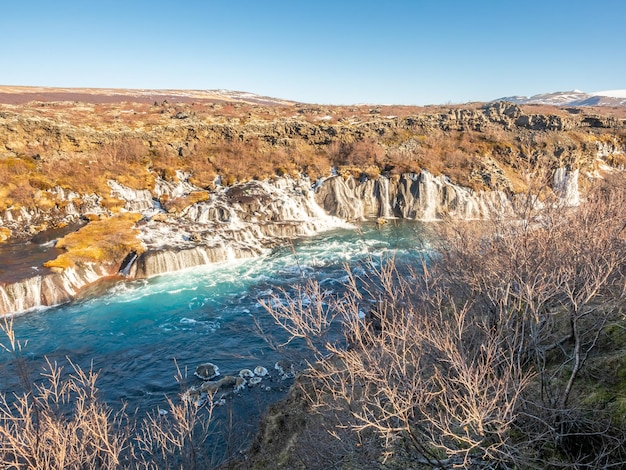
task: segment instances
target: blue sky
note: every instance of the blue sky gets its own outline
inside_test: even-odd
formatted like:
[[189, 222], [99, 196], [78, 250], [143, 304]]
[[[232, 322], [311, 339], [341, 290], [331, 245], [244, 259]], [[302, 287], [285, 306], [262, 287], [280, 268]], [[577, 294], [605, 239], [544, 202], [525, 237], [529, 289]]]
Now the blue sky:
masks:
[[0, 7], [0, 84], [73, 87], [207, 89], [225, 88], [308, 102], [335, 104], [369, 103], [390, 104], [437, 104], [488, 100], [504, 96], [579, 89], [588, 92], [626, 88], [626, 2], [622, 0], [527, 0], [337, 1], [277, 0], [166, 0], [139, 1], [97, 0], [2, 0]]

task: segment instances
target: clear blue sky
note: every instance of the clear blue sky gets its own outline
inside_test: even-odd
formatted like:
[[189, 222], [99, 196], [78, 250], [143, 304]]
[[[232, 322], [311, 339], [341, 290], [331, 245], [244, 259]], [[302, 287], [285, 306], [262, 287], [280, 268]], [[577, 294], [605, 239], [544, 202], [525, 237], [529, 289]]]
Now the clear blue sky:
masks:
[[381, 1], [271, 0], [143, 0], [2, 0], [0, 4], [0, 84], [73, 87], [208, 89], [225, 88], [308, 102], [335, 104], [361, 103], [434, 104], [489, 100], [504, 96], [579, 89], [588, 92], [626, 88], [626, 0], [431, 0]]

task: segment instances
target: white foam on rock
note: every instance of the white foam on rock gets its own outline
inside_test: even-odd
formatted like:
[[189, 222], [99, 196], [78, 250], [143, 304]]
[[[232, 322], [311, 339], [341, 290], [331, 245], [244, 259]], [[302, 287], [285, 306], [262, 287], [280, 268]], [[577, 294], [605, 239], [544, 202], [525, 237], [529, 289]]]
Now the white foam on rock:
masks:
[[561, 167], [555, 171], [553, 179], [553, 186], [555, 191], [565, 205], [569, 207], [574, 207], [580, 205], [580, 195], [578, 186], [579, 170], [577, 169], [573, 170], [569, 170], [563, 167]]
[[[285, 177], [269, 181], [254, 181], [216, 190], [207, 201], [195, 203], [176, 216], [169, 214], [165, 219], [151, 220], [140, 225], [140, 237], [147, 249], [130, 275], [148, 277], [201, 265], [259, 256], [282, 240], [305, 236], [310, 236], [339, 227], [353, 227], [340, 218], [329, 215], [317, 204], [308, 180]], [[170, 197], [175, 194], [182, 196], [199, 189], [184, 181], [174, 184], [161, 181], [157, 185], [160, 191], [165, 191]]]
[[[313, 235], [336, 228], [355, 228], [345, 219], [356, 220], [371, 217], [391, 217], [396, 213], [406, 219], [436, 220], [448, 215], [464, 219], [484, 218], [496, 214], [503, 216], [514, 215], [512, 201], [502, 192], [475, 192], [452, 183], [444, 176], [436, 176], [424, 171], [420, 174], [404, 174], [396, 183], [383, 177], [362, 182], [338, 177], [327, 178], [317, 186], [318, 196], [320, 191], [333, 200], [335, 206], [330, 216], [316, 200], [315, 193], [307, 179], [280, 178], [269, 181], [256, 181], [216, 190], [208, 200], [196, 203], [177, 215], [170, 214], [138, 224], [141, 239], [147, 249], [128, 270], [128, 277], [149, 277], [199, 266], [221, 263], [260, 256], [284, 240]], [[64, 302], [72, 298], [83, 287], [110, 273], [102, 266], [79, 271], [67, 270], [56, 276], [35, 276], [21, 283], [0, 288], [0, 315]], [[186, 181], [187, 175], [180, 173], [177, 184], [158, 180], [153, 194], [132, 190], [116, 183], [110, 185], [113, 192], [129, 202], [134, 199], [140, 206], [134, 207], [145, 215], [161, 209], [149, 206], [157, 196], [180, 197], [200, 189]], [[559, 169], [554, 176], [554, 188], [567, 205], [578, 205], [580, 201], [578, 190], [578, 171]], [[29, 215], [15, 213], [8, 216], [25, 217]], [[67, 199], [73, 195], [63, 194]]]

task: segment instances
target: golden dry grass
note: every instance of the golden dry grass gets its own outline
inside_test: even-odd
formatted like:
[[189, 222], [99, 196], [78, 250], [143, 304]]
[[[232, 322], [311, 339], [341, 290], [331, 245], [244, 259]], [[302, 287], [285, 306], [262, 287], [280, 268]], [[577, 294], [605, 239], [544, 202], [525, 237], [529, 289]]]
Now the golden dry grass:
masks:
[[162, 202], [166, 210], [171, 213], [176, 213], [181, 211], [190, 206], [199, 202], [207, 201], [211, 195], [206, 191], [195, 191], [185, 196], [177, 197], [172, 199], [162, 198], [161, 202]]
[[141, 219], [141, 215], [134, 213], [122, 213], [111, 217], [91, 222], [77, 231], [69, 234], [57, 242], [57, 247], [66, 251], [53, 260], [46, 262], [45, 267], [63, 269], [83, 263], [112, 263], [119, 264], [130, 251], [141, 253], [144, 249], [142, 242], [138, 238], [139, 232], [134, 226], [137, 221]]
[[[518, 128], [506, 129], [498, 124], [460, 130], [454, 127], [458, 116], [480, 111], [481, 103], [425, 107], [405, 106], [331, 106], [302, 104], [279, 106], [219, 102], [132, 102], [131, 98], [123, 102], [35, 102], [19, 105], [0, 105], [0, 109], [25, 135], [12, 142], [9, 157], [0, 157], [0, 209], [24, 206], [48, 208], [63, 202], [38, 196], [38, 192], [58, 185], [82, 194], [95, 193], [107, 198], [111, 195], [106, 181], [113, 179], [133, 189], [152, 189], [156, 175], [175, 182], [177, 169], [187, 173], [191, 182], [200, 188], [211, 190], [218, 174], [226, 184], [281, 175], [308, 175], [312, 180], [329, 175], [333, 166], [344, 174], [373, 176], [427, 170], [434, 174], [446, 174], [454, 182], [476, 189], [495, 189], [489, 176], [490, 168], [486, 161], [494, 161], [510, 182], [507, 186], [516, 192], [525, 189], [519, 174], [524, 167], [539, 155], [551, 165], [569, 166], [592, 165], [595, 142], [615, 142], [622, 146], [626, 138], [625, 126], [608, 129], [579, 128], [571, 131], [530, 131]], [[528, 114], [543, 114], [572, 119], [594, 114], [619, 117], [615, 108], [582, 110], [577, 115], [558, 107], [525, 106], [521, 109]], [[623, 165], [623, 157], [618, 154], [606, 158], [611, 165]], [[107, 199], [106, 206], [118, 210], [121, 202]], [[452, 127], [444, 132], [438, 122], [448, 122]]]

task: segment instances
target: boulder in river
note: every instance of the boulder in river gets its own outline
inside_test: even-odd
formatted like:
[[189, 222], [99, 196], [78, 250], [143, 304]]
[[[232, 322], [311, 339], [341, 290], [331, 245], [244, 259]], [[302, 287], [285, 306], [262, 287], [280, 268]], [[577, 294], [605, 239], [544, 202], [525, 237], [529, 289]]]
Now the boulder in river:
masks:
[[220, 375], [219, 368], [215, 364], [211, 363], [206, 363], [199, 365], [194, 373], [195, 376], [203, 380], [210, 380]]
[[243, 369], [239, 372], [239, 376], [243, 378], [250, 378], [255, 376], [255, 374], [252, 370], [248, 369]]

